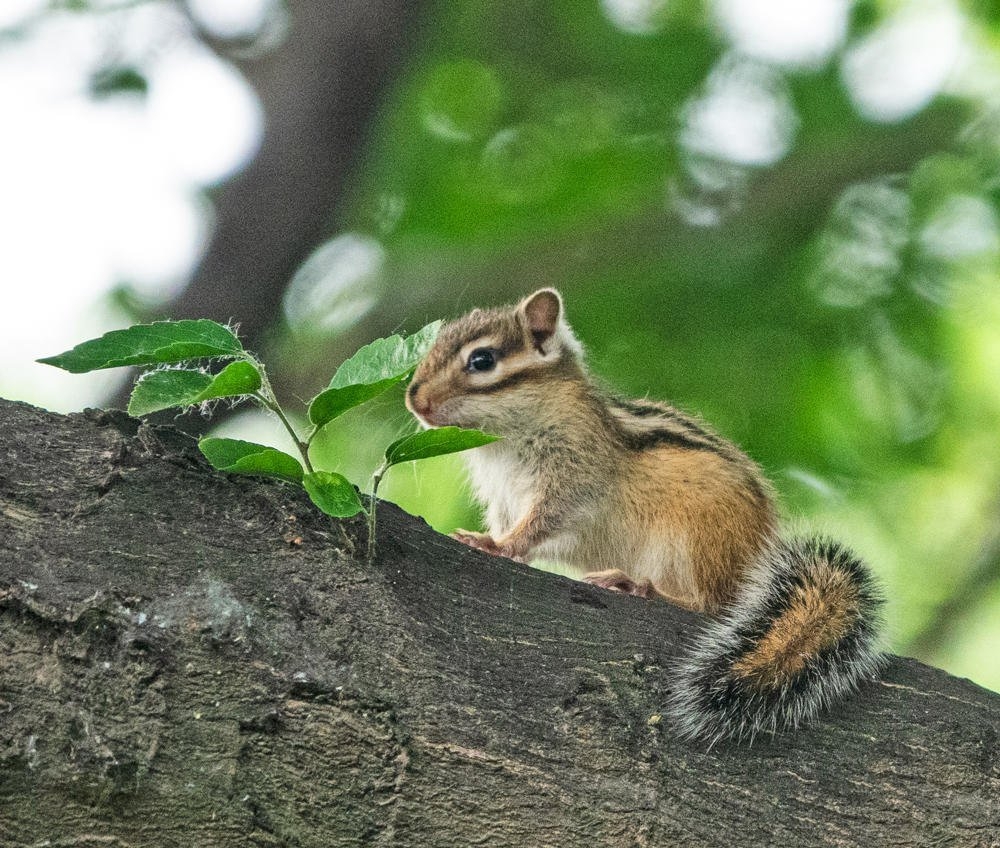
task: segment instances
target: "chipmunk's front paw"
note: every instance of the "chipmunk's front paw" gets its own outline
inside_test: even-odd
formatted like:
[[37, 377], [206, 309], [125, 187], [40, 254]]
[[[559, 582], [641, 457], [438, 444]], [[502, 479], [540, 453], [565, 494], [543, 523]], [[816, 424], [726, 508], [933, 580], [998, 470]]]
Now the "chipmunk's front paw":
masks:
[[466, 545], [471, 547], [493, 555], [501, 555], [502, 553], [495, 541], [489, 534], [459, 529], [451, 534], [452, 537]]
[[654, 592], [652, 585], [649, 580], [635, 581], [623, 571], [615, 569], [589, 573], [583, 576], [582, 581], [613, 591], [645, 598], [651, 597]]
[[451, 534], [453, 538], [469, 546], [495, 556], [502, 556], [523, 563], [527, 562], [522, 552], [513, 545], [495, 540], [488, 534], [463, 530], [457, 530]]

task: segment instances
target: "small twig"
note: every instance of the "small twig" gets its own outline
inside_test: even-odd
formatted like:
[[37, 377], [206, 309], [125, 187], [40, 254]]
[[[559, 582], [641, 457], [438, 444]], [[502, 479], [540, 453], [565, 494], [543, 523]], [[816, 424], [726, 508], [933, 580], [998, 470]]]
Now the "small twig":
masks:
[[372, 479], [372, 486], [371, 501], [368, 513], [368, 543], [367, 558], [369, 567], [373, 562], [375, 554], [376, 525], [377, 503], [377, 491], [383, 477], [389, 466], [384, 461], [376, 470], [373, 474]]
[[252, 395], [277, 417], [287, 431], [300, 454], [305, 468], [308, 473], [313, 474], [314, 470], [309, 457], [309, 443], [300, 439], [297, 433], [278, 402], [268, 378], [263, 364], [250, 356], [249, 360], [259, 372], [261, 379], [261, 390]]

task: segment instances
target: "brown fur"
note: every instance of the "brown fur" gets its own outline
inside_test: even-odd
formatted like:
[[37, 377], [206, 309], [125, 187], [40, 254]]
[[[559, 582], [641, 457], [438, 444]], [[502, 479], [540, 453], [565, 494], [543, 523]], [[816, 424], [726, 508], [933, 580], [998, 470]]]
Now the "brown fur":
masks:
[[735, 676], [747, 679], [763, 688], [773, 688], [793, 679], [803, 668], [810, 658], [837, 644], [853, 624], [858, 613], [859, 601], [857, 589], [843, 572], [826, 566], [818, 566], [809, 585], [796, 589], [784, 613], [773, 622], [770, 628], [753, 649], [734, 664], [732, 670]]
[[503, 438], [465, 454], [475, 495], [484, 506], [488, 533], [459, 531], [454, 535], [469, 546], [521, 560], [545, 560], [575, 567], [594, 585], [645, 597], [659, 596], [690, 609], [720, 614], [715, 627], [704, 631], [683, 663], [671, 710], [683, 734], [702, 738], [752, 738], [755, 733], [799, 724], [880, 666], [876, 635], [879, 599], [861, 563], [846, 548], [823, 540], [779, 540], [772, 489], [753, 460], [697, 419], [662, 403], [609, 397], [588, 377], [580, 346], [563, 319], [561, 299], [554, 290], [540, 290], [512, 309], [478, 310], [446, 326], [411, 381], [406, 403], [424, 424], [478, 427]]
[[738, 463], [728, 458], [711, 453], [668, 447], [656, 449], [640, 455], [632, 468], [630, 491], [634, 493], [632, 508], [645, 517], [649, 528], [685, 539], [688, 552], [687, 566], [694, 589], [670, 581], [666, 575], [655, 583], [660, 591], [682, 600], [685, 605], [698, 610], [715, 612], [732, 600], [749, 564], [769, 542], [775, 530], [776, 520], [771, 501], [758, 499], [746, 479], [756, 479], [748, 460]]
[[[486, 505], [489, 536], [465, 533], [464, 541], [511, 557], [551, 559], [584, 571], [621, 570], [639, 587], [648, 582], [656, 592], [692, 609], [716, 611], [732, 600], [748, 566], [774, 535], [776, 521], [768, 484], [748, 457], [701, 422], [669, 406], [644, 400], [622, 401], [607, 397], [587, 376], [575, 338], [561, 321], [558, 294], [541, 292], [512, 309], [476, 310], [443, 328], [433, 348], [416, 371], [407, 401], [427, 423], [478, 427], [504, 437], [502, 441], [478, 450], [470, 460], [478, 496]], [[476, 373], [467, 367], [468, 354], [482, 346], [498, 352], [496, 372]], [[516, 499], [515, 491], [530, 492], [530, 500]]]

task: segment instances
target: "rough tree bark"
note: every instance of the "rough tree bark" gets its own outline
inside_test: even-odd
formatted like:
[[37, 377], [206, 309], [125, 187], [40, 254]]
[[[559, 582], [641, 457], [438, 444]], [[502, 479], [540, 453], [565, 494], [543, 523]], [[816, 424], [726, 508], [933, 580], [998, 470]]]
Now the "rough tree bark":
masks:
[[111, 413], [64, 416], [0, 401], [0, 842], [5, 846], [356, 846], [910, 845], [987, 846], [1000, 844], [1000, 696], [907, 659], [893, 658], [881, 679], [809, 729], [742, 748], [681, 743], [661, 717], [675, 651], [699, 618], [667, 605], [619, 596], [464, 548], [386, 504], [381, 507], [377, 558], [366, 564], [364, 522], [327, 520], [291, 485], [222, 475], [206, 467], [186, 437]]

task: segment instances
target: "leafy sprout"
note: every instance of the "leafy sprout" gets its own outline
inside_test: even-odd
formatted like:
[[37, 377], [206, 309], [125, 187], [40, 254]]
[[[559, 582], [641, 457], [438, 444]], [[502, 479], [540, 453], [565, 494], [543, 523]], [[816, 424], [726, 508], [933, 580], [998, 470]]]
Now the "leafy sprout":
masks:
[[[199, 449], [213, 467], [231, 473], [274, 477], [302, 485], [314, 504], [327, 515], [343, 518], [365, 511], [356, 486], [338, 472], [314, 469], [309, 450], [318, 432], [341, 415], [407, 380], [436, 338], [441, 322], [433, 322], [409, 337], [395, 335], [366, 344], [337, 369], [326, 388], [309, 401], [307, 413], [312, 429], [304, 438], [299, 435], [272, 390], [263, 363], [245, 349], [232, 328], [207, 319], [143, 323], [84, 342], [63, 353], [38, 360], [74, 373], [126, 366], [146, 368], [135, 383], [127, 408], [132, 415], [143, 415], [169, 408], [186, 408], [219, 399], [256, 402], [274, 414], [289, 433], [299, 453], [299, 459], [273, 447], [230, 438], [208, 437], [199, 440]], [[376, 492], [386, 470], [397, 464], [469, 449], [494, 441], [497, 437], [474, 430], [449, 427], [419, 432], [395, 441], [386, 449], [383, 461], [373, 475], [369, 530], [370, 553], [374, 544]], [[214, 374], [206, 366], [213, 363], [226, 363]]]

